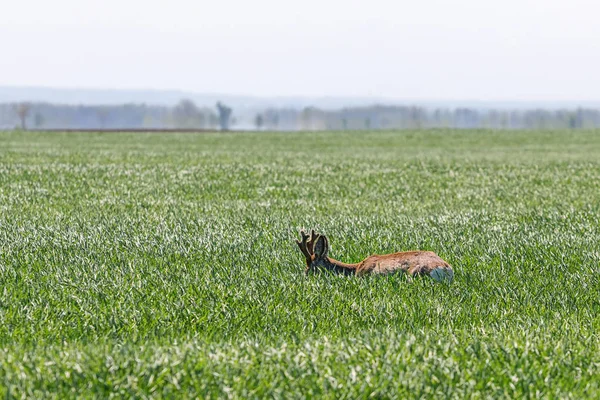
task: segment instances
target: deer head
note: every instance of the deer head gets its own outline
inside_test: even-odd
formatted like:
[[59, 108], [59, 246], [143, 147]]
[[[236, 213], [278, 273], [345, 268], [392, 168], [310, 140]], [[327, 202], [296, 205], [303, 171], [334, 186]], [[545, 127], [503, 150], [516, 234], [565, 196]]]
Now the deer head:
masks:
[[323, 235], [318, 234], [312, 229], [310, 236], [303, 231], [300, 232], [302, 239], [296, 242], [301, 251], [305, 257], [307, 266], [305, 270], [306, 275], [312, 272], [321, 267], [327, 268], [330, 263], [327, 256], [329, 247], [327, 238]]

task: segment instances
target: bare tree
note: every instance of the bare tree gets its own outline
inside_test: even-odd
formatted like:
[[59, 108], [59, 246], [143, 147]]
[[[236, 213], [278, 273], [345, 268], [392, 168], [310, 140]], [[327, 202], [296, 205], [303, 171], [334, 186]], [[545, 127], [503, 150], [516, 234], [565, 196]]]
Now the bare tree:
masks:
[[218, 102], [216, 106], [218, 111], [219, 117], [219, 123], [222, 131], [226, 131], [229, 130], [229, 127], [231, 120], [232, 109], [229, 107], [225, 105], [220, 102]]
[[27, 102], [23, 102], [16, 105], [16, 112], [20, 120], [21, 125], [21, 129], [26, 130], [27, 128], [26, 124], [26, 120], [30, 112], [31, 108], [31, 104]]
[[262, 114], [257, 114], [255, 118], [255, 125], [257, 130], [261, 130], [264, 124], [264, 118]]

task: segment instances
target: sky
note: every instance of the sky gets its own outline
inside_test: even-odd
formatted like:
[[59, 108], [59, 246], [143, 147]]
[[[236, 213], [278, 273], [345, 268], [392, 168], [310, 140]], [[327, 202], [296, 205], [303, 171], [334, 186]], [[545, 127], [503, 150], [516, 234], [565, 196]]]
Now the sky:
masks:
[[600, 100], [600, 22], [600, 3], [596, 0], [411, 0], [301, 0], [176, 0], [162, 1], [140, 0], [4, 0], [0, 9], [0, 85], [82, 88], [141, 89], [175, 89], [205, 93], [219, 93], [264, 96], [328, 96], [381, 97], [401, 99], [509, 101]]

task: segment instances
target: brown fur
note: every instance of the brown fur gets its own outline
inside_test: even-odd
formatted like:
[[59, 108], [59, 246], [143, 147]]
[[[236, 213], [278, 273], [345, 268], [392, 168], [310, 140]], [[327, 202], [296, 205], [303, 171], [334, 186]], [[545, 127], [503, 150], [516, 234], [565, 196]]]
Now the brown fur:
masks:
[[415, 251], [401, 252], [384, 255], [373, 255], [356, 264], [347, 264], [328, 257], [328, 239], [323, 235], [316, 234], [313, 230], [308, 241], [309, 235], [301, 231], [302, 240], [297, 242], [300, 249], [305, 256], [307, 266], [305, 270], [306, 274], [324, 269], [338, 274], [362, 276], [369, 274], [388, 274], [400, 272], [406, 273], [411, 276], [420, 275], [427, 275], [439, 279], [453, 280], [453, 269], [447, 262], [431, 251]]

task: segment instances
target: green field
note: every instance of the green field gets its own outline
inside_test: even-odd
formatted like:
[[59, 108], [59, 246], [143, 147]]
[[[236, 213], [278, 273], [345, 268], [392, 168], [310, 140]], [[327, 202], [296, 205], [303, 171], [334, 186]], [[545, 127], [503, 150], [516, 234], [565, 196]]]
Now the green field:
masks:
[[[458, 131], [437, 130], [368, 133], [120, 134], [0, 132], [0, 396], [5, 397], [118, 397], [298, 398], [484, 398], [600, 398], [600, 131], [524, 132]], [[409, 281], [402, 275], [358, 278], [327, 275], [304, 277], [304, 259], [294, 243], [300, 229], [313, 227], [329, 236], [330, 257], [354, 263], [369, 255], [414, 249], [433, 250], [455, 267], [455, 281], [448, 286], [426, 278]]]

